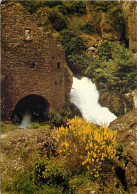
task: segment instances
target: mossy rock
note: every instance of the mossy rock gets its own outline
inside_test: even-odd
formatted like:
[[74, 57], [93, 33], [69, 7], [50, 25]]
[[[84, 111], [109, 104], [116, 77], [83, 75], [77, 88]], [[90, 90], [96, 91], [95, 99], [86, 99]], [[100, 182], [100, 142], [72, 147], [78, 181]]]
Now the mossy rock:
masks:
[[127, 96], [126, 95], [122, 95], [117, 91], [112, 91], [104, 90], [106, 91], [101, 91], [100, 95], [99, 102], [101, 105], [101, 106], [105, 106], [106, 107], [117, 116], [121, 116], [123, 115], [127, 112], [133, 109], [134, 104], [133, 100], [133, 96], [131, 94]]

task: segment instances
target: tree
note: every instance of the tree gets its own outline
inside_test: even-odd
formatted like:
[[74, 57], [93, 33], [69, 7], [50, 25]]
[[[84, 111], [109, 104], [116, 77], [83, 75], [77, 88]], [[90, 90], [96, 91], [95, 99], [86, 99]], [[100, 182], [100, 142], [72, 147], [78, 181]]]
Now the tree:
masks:
[[137, 68], [133, 59], [133, 55], [130, 50], [126, 49], [124, 46], [120, 46], [115, 49], [114, 50], [112, 57], [113, 57], [115, 68], [116, 66], [116, 71], [115, 73], [118, 78], [116, 86], [120, 91], [122, 93], [130, 92], [134, 89], [136, 88], [137, 82]]

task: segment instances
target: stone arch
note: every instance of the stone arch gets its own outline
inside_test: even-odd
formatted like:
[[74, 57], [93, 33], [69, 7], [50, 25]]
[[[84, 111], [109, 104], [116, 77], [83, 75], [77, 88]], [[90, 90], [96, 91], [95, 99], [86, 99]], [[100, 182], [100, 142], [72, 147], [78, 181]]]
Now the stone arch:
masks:
[[14, 109], [12, 113], [11, 118], [13, 120], [17, 119], [20, 123], [23, 118], [23, 117], [26, 113], [29, 114], [30, 114], [32, 123], [33, 122], [41, 122], [49, 119], [49, 113], [50, 105], [48, 101], [48, 100], [43, 97], [39, 95], [33, 94], [29, 95], [28, 95], [19, 100]]

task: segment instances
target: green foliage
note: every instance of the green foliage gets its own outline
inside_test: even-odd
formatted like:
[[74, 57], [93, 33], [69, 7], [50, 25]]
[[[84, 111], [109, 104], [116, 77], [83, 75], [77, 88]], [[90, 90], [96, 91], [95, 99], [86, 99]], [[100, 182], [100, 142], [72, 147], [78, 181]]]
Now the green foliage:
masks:
[[65, 127], [68, 118], [71, 118], [72, 114], [72, 112], [70, 108], [70, 105], [66, 103], [66, 104], [62, 110], [57, 111], [53, 109], [50, 111], [50, 119], [53, 124], [53, 125], [58, 126], [64, 125]]
[[63, 15], [67, 15], [68, 13], [66, 7], [63, 5], [58, 5], [57, 7], [59, 12], [63, 14]]
[[86, 6], [84, 2], [80, 1], [66, 1], [68, 2], [63, 2], [63, 6], [64, 5], [67, 12], [67, 14], [71, 14], [74, 15], [72, 14], [79, 15], [86, 14]]
[[104, 63], [101, 62], [103, 61], [96, 59], [92, 58], [90, 64], [89, 62], [89, 66], [87, 68], [85, 72], [88, 77], [92, 77], [96, 78], [97, 81], [100, 81], [101, 78], [102, 82], [104, 79], [104, 83], [106, 81], [105, 77], [101, 74], [98, 72], [103, 71], [103, 67]]
[[[113, 90], [117, 90], [121, 93], [128, 93], [135, 89], [136, 87], [137, 81], [137, 77], [135, 69], [136, 69], [136, 66], [133, 60], [133, 55], [130, 50], [127, 49], [123, 46], [111, 47], [108, 42], [104, 41], [106, 43], [102, 43], [98, 49], [98, 53], [99, 53], [101, 59], [109, 60], [108, 62], [96, 60], [93, 60], [93, 61], [86, 70], [86, 74], [91, 77], [95, 77], [98, 82], [102, 81], [100, 82], [106, 83], [109, 88]], [[106, 45], [105, 47], [101, 46], [105, 44]]]
[[124, 38], [125, 40], [125, 32], [126, 22], [124, 14], [121, 8], [121, 5], [116, 1], [92, 1], [91, 3], [94, 10], [99, 11], [97, 10], [102, 10], [104, 12], [109, 16], [111, 24], [117, 31], [121, 33], [123, 39]]
[[81, 29], [84, 25], [85, 22], [83, 21], [81, 17], [75, 17], [73, 16], [69, 22], [68, 29], [72, 31], [74, 33], [78, 35], [81, 34]]
[[116, 3], [113, 4], [115, 5], [111, 4], [110, 5], [107, 13], [109, 16], [111, 24], [116, 30], [120, 32], [123, 37], [124, 38], [125, 38], [124, 35], [125, 37], [125, 32], [126, 22], [125, 17], [120, 5]]
[[51, 110], [50, 113], [50, 119], [53, 124], [53, 125], [58, 126], [62, 125], [64, 122], [64, 118], [62, 118], [61, 112], [55, 110]]
[[24, 194], [28, 193], [33, 194], [36, 189], [36, 187], [33, 182], [31, 174], [27, 172], [19, 173], [20, 172], [15, 172], [14, 179], [13, 177], [13, 182], [10, 186], [7, 182], [6, 189], [5, 187], [6, 191], [11, 192], [21, 193]]
[[63, 162], [61, 160], [57, 160], [56, 157], [54, 160], [50, 160], [46, 159], [47, 160], [40, 159], [38, 160], [37, 158], [36, 162], [34, 162], [33, 174], [34, 178], [34, 183], [37, 184], [46, 184], [51, 187], [54, 186], [61, 189], [62, 187], [62, 191], [68, 190], [68, 183], [69, 185], [68, 177], [68, 173], [64, 166]]
[[95, 28], [91, 21], [88, 21], [85, 25], [81, 27], [81, 30], [88, 34], [92, 34], [96, 32]]
[[66, 51], [67, 54], [78, 53], [79, 53], [84, 50], [85, 50], [85, 47], [83, 41], [81, 37], [76, 36], [76, 37], [71, 38], [71, 39], [68, 45], [67, 44], [68, 47]]
[[83, 71], [84, 68], [87, 67], [88, 64], [90, 60], [91, 59], [87, 56], [89, 55], [84, 54], [85, 48], [84, 42], [83, 42], [82, 38], [74, 34], [72, 31], [68, 30], [65, 30], [61, 31], [59, 36], [58, 39], [61, 43], [65, 51], [65, 54], [67, 63], [71, 70], [75, 71], [79, 71], [79, 72]]
[[58, 1], [49, 1], [35, 0], [36, 1], [30, 0], [27, 0], [23, 1], [19, 1], [31, 14], [35, 13], [40, 7], [50, 7], [51, 8], [62, 4], [62, 2]]
[[1, 132], [3, 133], [7, 133], [5, 132], [11, 131], [17, 129], [17, 126], [10, 124], [11, 123], [0, 122]]
[[32, 129], [36, 129], [40, 128], [40, 124], [35, 122], [34, 122], [30, 124], [32, 125], [26, 128]]
[[36, 12], [42, 5], [43, 7], [43, 5], [42, 1], [37, 1], [28, 0], [24, 1], [19, 1], [22, 5], [22, 6], [26, 7], [24, 8], [26, 9], [32, 14]]
[[111, 58], [112, 52], [111, 54], [112, 50], [111, 52], [112, 48], [112, 47], [109, 41], [106, 40], [102, 42], [101, 45], [98, 46], [97, 51], [100, 58], [100, 59], [105, 60], [109, 60]]
[[[47, 7], [51, 8], [56, 7], [60, 10], [59, 11], [65, 15], [72, 14], [79, 14], [77, 15], [85, 14], [86, 12], [86, 7], [84, 2], [79, 1], [75, 2], [71, 1], [66, 2], [58, 1], [46, 1], [38, 0], [34, 1], [30, 0], [25, 0], [27, 1], [20, 1], [20, 2], [30, 13], [34, 13], [41, 7]], [[8, 3], [9, 0], [7, 0]]]
[[41, 125], [40, 123], [32, 122], [30, 126], [26, 127], [29, 129], [39, 129], [44, 130], [48, 130], [52, 127], [49, 125]]
[[66, 126], [67, 120], [72, 118], [76, 115], [80, 117], [82, 117], [82, 116], [78, 108], [70, 102], [70, 99], [66, 98], [66, 102], [63, 109], [61, 110], [55, 111], [57, 110], [52, 109], [50, 112], [50, 120], [54, 126], [58, 126], [57, 127], [62, 125], [65, 126]]
[[85, 174], [79, 174], [81, 175], [76, 175], [71, 178], [69, 182], [72, 193], [74, 192], [75, 194], [76, 189], [80, 186], [84, 184], [86, 184], [86, 182], [90, 180], [87, 174], [85, 177]]
[[8, 182], [5, 186], [5, 190], [9, 192], [18, 193], [22, 193], [24, 194], [29, 193], [31, 194], [36, 193], [40, 194], [45, 193], [51, 194], [52, 193], [66, 193], [69, 188], [69, 180], [68, 178], [70, 174], [66, 169], [64, 165], [63, 161], [55, 159], [51, 160], [44, 158], [37, 157], [33, 162], [33, 166], [25, 168], [24, 172], [14, 172], [12, 183], [13, 184], [8, 184]]
[[75, 53], [76, 52], [72, 53], [72, 54], [68, 56], [68, 64], [70, 68], [71, 68], [73, 72], [80, 72], [84, 73], [85, 69], [89, 66], [89, 64], [91, 61], [90, 57], [86, 54]]
[[67, 29], [66, 29], [62, 31], [61, 31], [59, 36], [58, 39], [61, 43], [65, 51], [66, 57], [71, 54], [79, 52], [79, 53], [84, 50], [85, 50], [85, 48], [82, 38], [78, 36], [71, 31]]
[[[120, 93], [126, 93], [130, 92], [136, 88], [137, 83], [136, 66], [136, 65], [133, 60], [133, 55], [130, 50], [126, 49], [124, 46], [120, 46], [115, 48], [112, 55], [113, 61], [111, 61], [108, 63], [108, 67], [111, 67], [112, 72], [108, 72], [108, 80], [113, 87], [120, 91]], [[109, 68], [108, 69], [109, 71]]]
[[65, 19], [61, 16], [58, 14], [56, 13], [58, 12], [52, 11], [54, 12], [50, 12], [48, 18], [53, 27], [54, 27], [56, 31], [61, 31], [66, 28], [67, 28], [67, 23]]
[[76, 35], [71, 31], [67, 29], [63, 29], [65, 30], [61, 31], [57, 39], [58, 39], [58, 40], [62, 45], [65, 51], [66, 50], [67, 50], [68, 45], [72, 38], [76, 37]]

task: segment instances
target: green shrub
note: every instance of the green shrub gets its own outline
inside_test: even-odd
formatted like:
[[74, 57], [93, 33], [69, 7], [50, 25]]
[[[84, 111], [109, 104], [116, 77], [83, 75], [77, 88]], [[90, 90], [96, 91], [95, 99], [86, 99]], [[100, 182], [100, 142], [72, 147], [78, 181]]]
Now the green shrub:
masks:
[[[136, 67], [135, 63], [133, 59], [133, 55], [131, 51], [123, 46], [112, 47], [107, 41], [104, 41], [100, 46], [98, 49], [98, 52], [100, 56], [104, 61], [104, 59], [109, 60], [108, 62], [104, 62], [97, 60], [93, 60], [93, 61], [86, 70], [86, 74], [89, 76], [93, 76], [98, 82], [102, 81], [100, 82], [106, 83], [108, 87], [112, 90], [118, 90], [121, 94], [128, 93], [132, 91], [136, 88], [137, 82]], [[104, 43], [106, 46], [103, 47]]]
[[125, 17], [120, 5], [118, 4], [112, 5], [114, 4], [110, 4], [107, 14], [109, 15], [110, 20], [111, 24], [117, 31], [121, 33], [123, 39], [124, 38], [125, 40], [125, 34], [126, 24], [127, 26], [126, 22]]
[[11, 185], [7, 183], [5, 190], [8, 192], [16, 193], [20, 193], [24, 194], [28, 193], [33, 194], [36, 189], [36, 187], [33, 181], [32, 176], [30, 172], [22, 172], [24, 173], [15, 172], [13, 179], [13, 183]]
[[61, 43], [63, 47], [64, 51], [65, 49], [65, 55], [67, 59], [67, 56], [73, 54], [74, 52], [76, 53], [80, 53], [84, 50], [85, 50], [84, 42], [83, 42], [82, 38], [73, 33], [72, 31], [66, 29], [62, 31], [61, 31], [59, 36], [58, 39]]
[[137, 84], [136, 66], [136, 65], [133, 59], [133, 55], [130, 50], [127, 49], [123, 46], [119, 46], [115, 48], [112, 54], [113, 61], [110, 61], [108, 64], [108, 81], [112, 86], [114, 88], [120, 91], [120, 93], [128, 93], [135, 89]]
[[70, 1], [66, 2], [66, 1], [62, 4], [65, 6], [65, 10], [66, 9], [68, 14], [72, 14], [73, 16], [73, 14], [78, 15], [86, 14], [86, 4], [84, 2], [80, 1]]
[[74, 32], [74, 33], [78, 35], [82, 33], [81, 32], [82, 25], [83, 27], [85, 22], [79, 17], [72, 17], [70, 21], [69, 22], [68, 29]]
[[101, 45], [98, 46], [97, 50], [98, 56], [99, 54], [100, 59], [104, 60], [108, 60], [107, 61], [111, 58], [112, 52], [112, 47], [110, 43], [108, 43], [110, 42], [106, 40], [102, 42]]
[[57, 38], [59, 42], [60, 42], [65, 50], [67, 49], [67, 46], [72, 38], [77, 36], [70, 30], [66, 29], [65, 29], [61, 31], [58, 38]]
[[7, 133], [5, 132], [11, 131], [17, 129], [17, 126], [10, 124], [2, 122], [0, 122], [1, 132], [3, 133]]
[[55, 110], [51, 110], [50, 113], [50, 119], [53, 124], [53, 125], [58, 126], [62, 125], [63, 123], [63, 119], [60, 112]]
[[19, 1], [31, 14], [35, 13], [40, 7], [50, 7], [51, 8], [62, 4], [62, 2], [58, 1], [44, 1], [34, 0], [36, 1], [31, 0], [28, 0], [24, 1]]
[[70, 68], [73, 72], [79, 72], [84, 73], [85, 70], [89, 65], [91, 61], [91, 60], [87, 54], [81, 54], [83, 53], [79, 54], [78, 52], [78, 54], [74, 52], [73, 54], [72, 52], [72, 54], [68, 56], [68, 64]]
[[64, 125], [65, 127], [68, 118], [70, 118], [72, 114], [69, 106], [66, 106], [63, 110], [59, 111], [53, 110], [50, 111], [50, 119], [53, 124], [53, 125], [58, 126]]
[[55, 157], [54, 160], [42, 159], [38, 159], [35, 161], [34, 162], [34, 166], [32, 174], [33, 174], [34, 178], [34, 182], [37, 186], [37, 184], [41, 184], [41, 185], [45, 184], [51, 187], [55, 187], [63, 192], [65, 192], [69, 187], [69, 181], [68, 177], [69, 173], [68, 172], [64, 166], [64, 162], [63, 164], [62, 160], [57, 160]]
[[48, 18], [53, 27], [54, 27], [56, 31], [61, 31], [66, 28], [67, 28], [67, 23], [65, 19], [61, 16], [58, 14], [56, 13], [58, 12], [52, 11], [54, 12], [50, 12]]
[[85, 25], [81, 27], [81, 30], [88, 34], [92, 34], [96, 32], [95, 28], [91, 21], [88, 21]]
[[29, 127], [26, 128], [32, 129], [36, 129], [40, 128], [40, 124], [35, 122], [34, 122], [32, 123], [31, 124]]
[[68, 55], [74, 53], [79, 53], [84, 50], [85, 50], [85, 47], [83, 41], [81, 37], [76, 36], [76, 37], [71, 38], [71, 39], [68, 45], [67, 46], [67, 50], [65, 50], [66, 54]]
[[67, 15], [68, 13], [66, 7], [63, 5], [58, 5], [57, 7], [59, 12], [63, 14], [63, 15]]
[[65, 53], [67, 64], [70, 68], [71, 70], [76, 71], [74, 70], [81, 72], [86, 66], [87, 68], [88, 62], [89, 64], [89, 59], [87, 55], [85, 53], [84, 55], [85, 47], [84, 43], [82, 39], [82, 38], [73, 33], [72, 31], [68, 30], [65, 30], [61, 31], [59, 36], [58, 39], [61, 43], [65, 51]]
[[39, 1], [34, 1], [29, 0], [25, 1], [19, 1], [22, 5], [22, 6], [26, 8], [24, 9], [26, 9], [32, 14], [36, 12], [42, 5]]
[[85, 74], [89, 77], [97, 79], [95, 80], [97, 81], [101, 82], [99, 81], [105, 82], [106, 80], [105, 76], [102, 72], [101, 74], [102, 70], [104, 73], [104, 69], [103, 71], [105, 65], [101, 60], [95, 59], [92, 58], [90, 63], [89, 64], [89, 65], [85, 71]]

